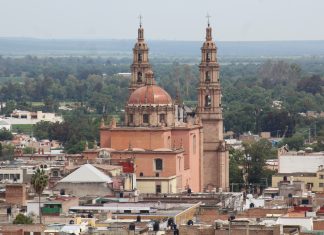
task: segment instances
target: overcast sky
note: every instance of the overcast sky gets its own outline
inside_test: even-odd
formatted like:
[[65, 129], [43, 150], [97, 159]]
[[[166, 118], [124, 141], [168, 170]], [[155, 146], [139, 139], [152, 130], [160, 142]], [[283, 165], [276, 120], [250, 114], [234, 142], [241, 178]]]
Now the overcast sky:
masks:
[[138, 24], [138, 15], [142, 13], [146, 39], [186, 40], [203, 40], [205, 31], [207, 11], [211, 16], [211, 24], [213, 28], [213, 35], [216, 40], [229, 41], [288, 40], [324, 40], [324, 0], [0, 0], [0, 37], [64, 38], [105, 39], [132, 39], [136, 37]]

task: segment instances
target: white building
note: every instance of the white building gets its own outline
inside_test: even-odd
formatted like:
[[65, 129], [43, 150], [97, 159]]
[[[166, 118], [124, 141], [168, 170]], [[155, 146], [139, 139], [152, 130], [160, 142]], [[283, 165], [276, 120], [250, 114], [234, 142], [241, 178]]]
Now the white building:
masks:
[[276, 224], [287, 225], [296, 225], [301, 226], [301, 230], [304, 231], [309, 231], [313, 230], [313, 218], [311, 217], [279, 217], [276, 222]]
[[6, 168], [0, 168], [0, 182], [5, 183], [23, 183], [23, 169], [17, 168], [8, 168], [4, 167]]
[[3, 130], [4, 129], [8, 131], [11, 131], [11, 124], [6, 121], [2, 119], [0, 121], [0, 129]]
[[278, 156], [278, 173], [293, 173], [297, 172], [310, 173], [314, 173], [318, 171], [320, 166], [324, 166], [324, 152], [319, 152], [307, 153], [303, 151], [300, 151], [296, 152], [287, 152], [282, 154]]
[[41, 111], [33, 112], [18, 110], [14, 110], [11, 114], [11, 116], [5, 119], [6, 122], [12, 125], [13, 124], [35, 124], [41, 121], [56, 122], [62, 122], [63, 120], [64, 119], [60, 116], [58, 116], [54, 113], [44, 113]]

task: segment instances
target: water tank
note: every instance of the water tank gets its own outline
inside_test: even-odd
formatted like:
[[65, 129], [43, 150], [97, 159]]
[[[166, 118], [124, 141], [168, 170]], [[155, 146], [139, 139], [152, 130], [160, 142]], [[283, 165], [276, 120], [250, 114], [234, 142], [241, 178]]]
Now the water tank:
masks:
[[129, 231], [135, 231], [135, 226], [136, 228], [135, 223], [130, 223], [129, 226]]
[[155, 221], [153, 225], [153, 231], [159, 231], [160, 230], [160, 226], [159, 221]]

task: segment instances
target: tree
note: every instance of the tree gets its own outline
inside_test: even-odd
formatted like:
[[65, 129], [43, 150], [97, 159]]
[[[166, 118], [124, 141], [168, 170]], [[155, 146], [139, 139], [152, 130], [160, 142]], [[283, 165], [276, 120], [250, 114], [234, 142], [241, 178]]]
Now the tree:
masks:
[[27, 216], [26, 216], [23, 214], [18, 214], [13, 222], [13, 224], [31, 224], [33, 223], [33, 219], [31, 217]]
[[34, 173], [32, 176], [31, 180], [31, 184], [35, 192], [38, 196], [39, 202], [39, 214], [40, 222], [42, 225], [42, 221], [41, 204], [41, 196], [44, 190], [47, 186], [48, 182], [48, 177], [45, 173], [43, 169], [38, 168]]
[[[233, 148], [232, 147], [229, 151], [229, 180], [230, 184], [233, 184], [233, 186], [238, 184], [240, 190], [240, 184], [242, 184], [244, 183], [243, 176], [242, 165], [244, 158], [244, 152], [240, 150], [236, 150]], [[232, 187], [233, 189], [235, 188], [233, 187]]]
[[322, 88], [323, 84], [324, 86], [324, 82], [319, 75], [313, 75], [313, 76], [300, 80], [297, 85], [297, 89], [300, 91], [304, 91], [308, 93], [316, 94], [317, 93], [321, 94], [323, 89]]
[[36, 149], [32, 147], [27, 147], [23, 148], [23, 153], [26, 154], [32, 154], [36, 152]]
[[289, 149], [296, 150], [298, 151], [299, 150], [304, 146], [304, 140], [305, 142], [303, 135], [299, 134], [296, 134], [289, 138], [285, 138], [279, 143], [279, 147], [280, 147], [284, 145], [288, 145]]
[[[267, 159], [270, 159], [274, 157], [274, 153], [272, 150], [272, 146], [271, 144], [268, 140], [262, 139], [260, 141], [249, 144], [244, 144], [245, 160], [245, 165], [247, 169], [248, 177], [248, 182], [251, 183], [260, 183], [261, 178], [266, 178], [269, 176], [265, 171], [265, 164]], [[270, 182], [270, 178], [268, 181]]]
[[12, 134], [9, 130], [3, 129], [1, 130], [0, 131], [0, 141], [7, 140], [11, 140], [13, 139], [13, 135]]

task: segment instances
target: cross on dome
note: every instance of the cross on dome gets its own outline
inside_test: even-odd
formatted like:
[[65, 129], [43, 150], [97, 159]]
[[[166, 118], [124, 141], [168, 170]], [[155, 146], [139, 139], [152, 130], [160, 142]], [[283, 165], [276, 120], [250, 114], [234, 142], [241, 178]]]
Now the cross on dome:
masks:
[[206, 16], [207, 19], [208, 27], [210, 26], [210, 19], [211, 17], [208, 12]]
[[142, 26], [142, 22], [143, 16], [140, 14], [138, 18], [139, 18], [139, 24], [141, 28]]

